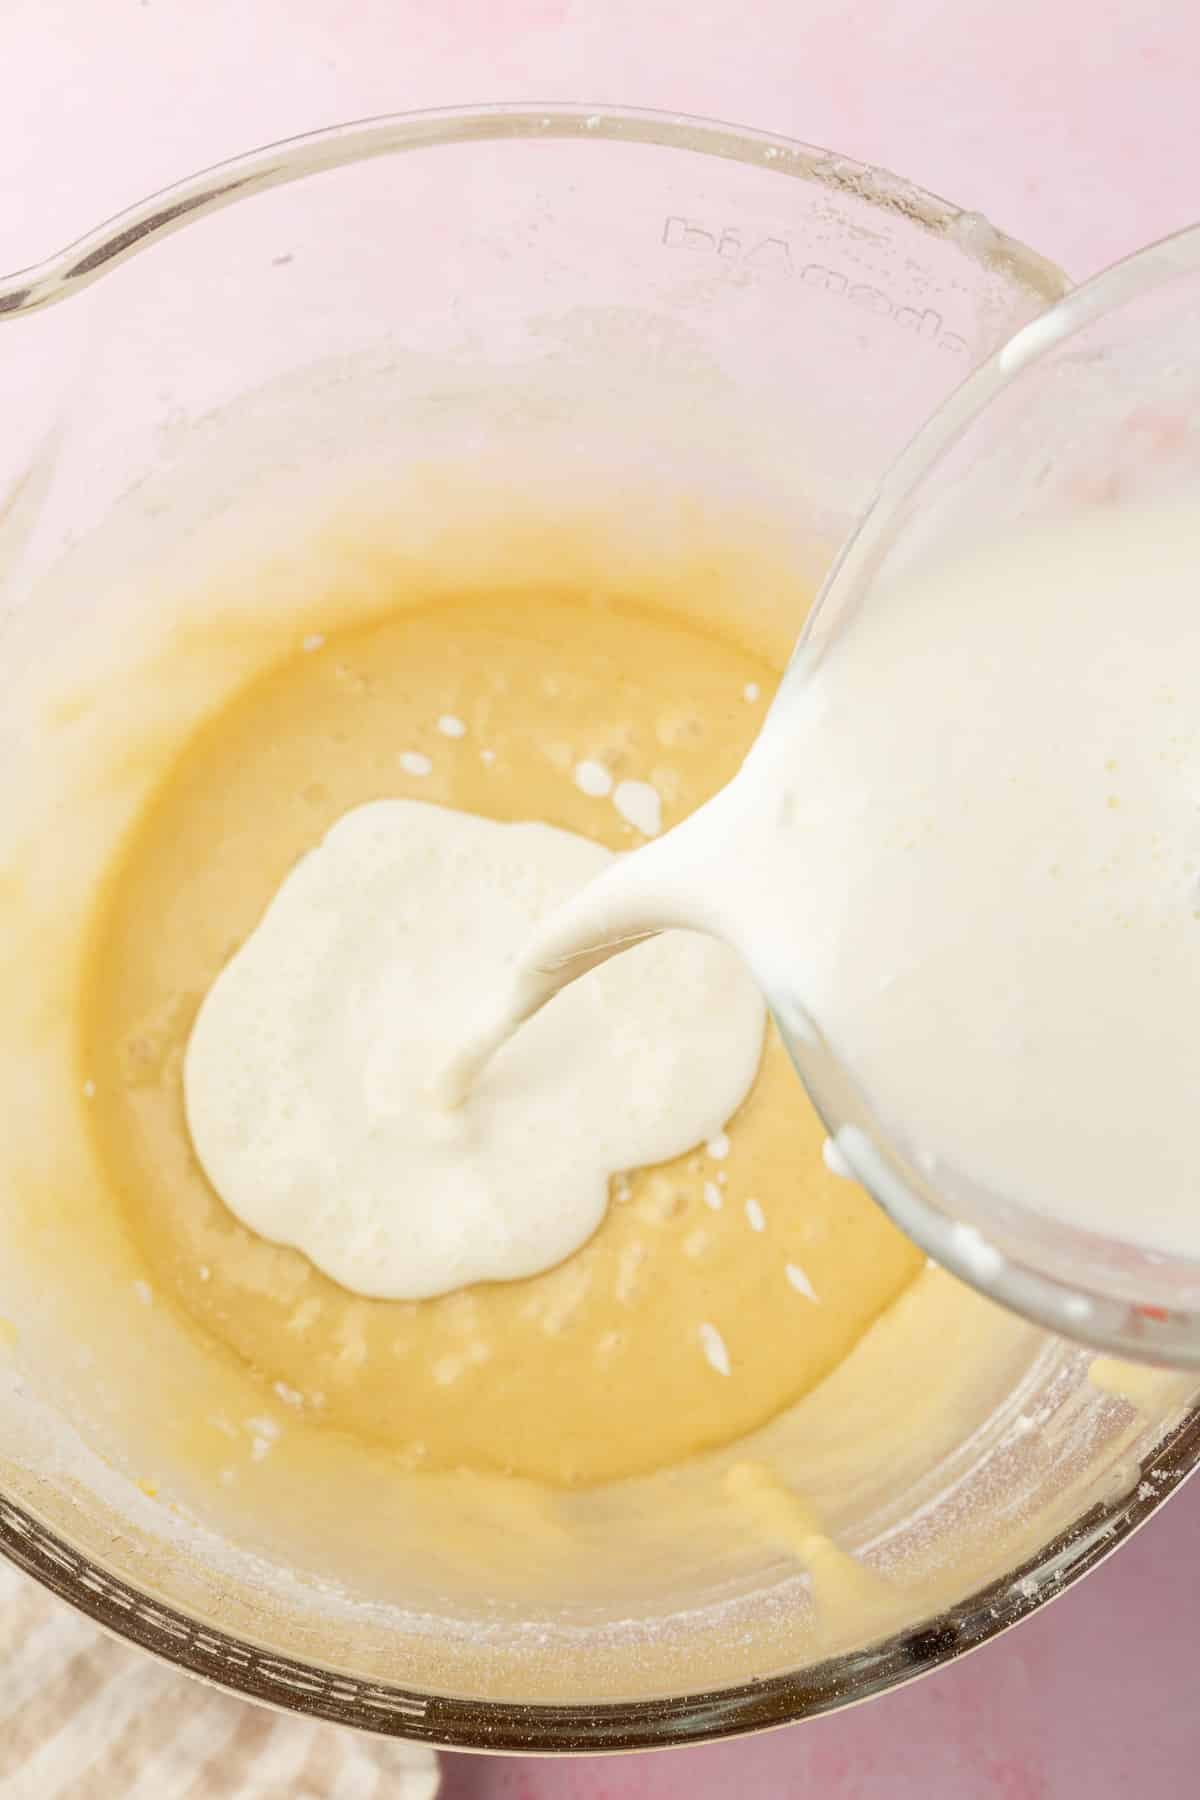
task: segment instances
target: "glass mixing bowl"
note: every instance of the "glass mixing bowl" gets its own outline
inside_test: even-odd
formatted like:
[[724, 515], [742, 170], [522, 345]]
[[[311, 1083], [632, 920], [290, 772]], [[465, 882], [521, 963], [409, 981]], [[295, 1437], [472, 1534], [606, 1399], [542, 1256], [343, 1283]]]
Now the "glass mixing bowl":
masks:
[[[806, 628], [804, 652], [817, 651], [853, 613], [886, 597], [887, 584], [923, 563], [1012, 533], [1014, 529], [1183, 496], [1200, 497], [1200, 227], [1147, 248], [1080, 286], [1005, 344], [924, 427], [886, 476], [877, 499], [843, 550]], [[980, 1290], [1041, 1323], [1120, 1356], [1194, 1369], [1200, 1366], [1200, 1262], [1147, 1249], [1137, 1242], [1136, 1196], [1130, 1195], [1129, 1240], [1118, 1240], [1066, 1226], [940, 1168], [936, 1185], [873, 1116], [865, 1098], [818, 1043], [787, 1033], [786, 1011], [780, 1018], [794, 1058], [854, 1170], [902, 1229], [941, 1263]], [[799, 656], [792, 677], [802, 679], [807, 655]]]
[[[895, 455], [971, 369], [1066, 290], [1058, 271], [984, 222], [882, 173], [785, 140], [679, 117], [550, 106], [426, 114], [353, 125], [254, 153], [141, 204], [43, 266], [0, 282], [0, 815], [0, 1094], [0, 1548], [84, 1613], [179, 1665], [277, 1706], [463, 1748], [573, 1751], [675, 1744], [798, 1718], [873, 1694], [978, 1644], [1062, 1589], [1150, 1513], [1193, 1466], [1200, 1430], [1187, 1378], [1109, 1367], [945, 1280], [948, 1329], [915, 1383], [919, 1433], [869, 1418], [866, 1454], [828, 1391], [754, 1435], [783, 1478], [808, 1492], [837, 1541], [888, 1582], [887, 1620], [821, 1624], [808, 1578], [790, 1555], [697, 1510], [693, 1468], [552, 1497], [482, 1484], [429, 1498], [415, 1475], [258, 1514], [191, 1478], [183, 1448], [208, 1365], [165, 1306], [130, 1276], [118, 1222], [67, 1203], [94, 1190], [70, 1020], [89, 899], [155, 768], [205, 708], [293, 637], [312, 593], [314, 543], [333, 518], [343, 563], [357, 554], [347, 509], [362, 508], [395, 554], [439, 552], [448, 584], [489, 574], [497, 540], [543, 578], [560, 514], [594, 521], [597, 579], [635, 591], [647, 568], [724, 570], [724, 621], [783, 662], [797, 633], [796, 581], [814, 588]], [[359, 1554], [368, 1514], [387, 1521], [386, 1552]], [[459, 1551], [443, 1541], [451, 1505]]]

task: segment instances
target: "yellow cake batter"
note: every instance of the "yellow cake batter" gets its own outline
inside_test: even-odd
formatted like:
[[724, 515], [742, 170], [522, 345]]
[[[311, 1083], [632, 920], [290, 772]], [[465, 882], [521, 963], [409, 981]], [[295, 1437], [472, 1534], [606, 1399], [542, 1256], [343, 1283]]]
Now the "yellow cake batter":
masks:
[[[80, 1066], [101, 1166], [154, 1283], [213, 1342], [307, 1420], [385, 1447], [410, 1469], [500, 1471], [566, 1485], [638, 1474], [741, 1437], [807, 1392], [835, 1367], [916, 1274], [922, 1259], [858, 1189], [823, 1165], [823, 1131], [773, 1033], [757, 1080], [724, 1143], [614, 1181], [608, 1217], [585, 1247], [548, 1274], [415, 1303], [364, 1300], [335, 1286], [298, 1252], [259, 1240], [229, 1214], [202, 1174], [187, 1138], [181, 1091], [182, 1054], [199, 1001], [232, 951], [253, 928], [288, 868], [351, 806], [399, 793], [502, 819], [540, 819], [623, 849], [643, 841], [607, 796], [583, 792], [574, 773], [585, 760], [656, 787], [667, 827], [697, 807], [735, 772], [764, 715], [778, 672], [742, 649], [647, 606], [543, 589], [400, 608], [349, 630], [314, 631], [198, 729], [136, 823], [98, 906], [80, 1001]], [[699, 1328], [714, 1325], [729, 1353], [727, 1376], [705, 1358]]]

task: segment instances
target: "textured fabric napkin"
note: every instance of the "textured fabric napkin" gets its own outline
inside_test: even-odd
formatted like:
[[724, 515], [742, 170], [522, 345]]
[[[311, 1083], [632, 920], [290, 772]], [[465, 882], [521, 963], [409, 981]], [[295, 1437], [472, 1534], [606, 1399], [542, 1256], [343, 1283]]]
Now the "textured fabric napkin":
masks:
[[16, 1569], [0, 1561], [0, 1797], [4, 1800], [432, 1800], [439, 1788], [438, 1760], [430, 1750], [262, 1708], [214, 1689], [110, 1637]]

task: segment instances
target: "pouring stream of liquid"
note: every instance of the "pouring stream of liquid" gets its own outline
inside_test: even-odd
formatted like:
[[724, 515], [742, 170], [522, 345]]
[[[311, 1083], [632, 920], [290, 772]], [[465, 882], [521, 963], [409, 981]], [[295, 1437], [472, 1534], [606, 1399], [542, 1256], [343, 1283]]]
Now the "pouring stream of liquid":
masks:
[[462, 1105], [483, 1068], [516, 1031], [564, 988], [618, 954], [664, 930], [678, 928], [705, 930], [725, 936], [697, 897], [707, 886], [714, 832], [729, 811], [729, 787], [669, 833], [622, 858], [544, 921], [473, 1021], [459, 1051], [432, 1079], [429, 1090], [436, 1105], [449, 1110]]

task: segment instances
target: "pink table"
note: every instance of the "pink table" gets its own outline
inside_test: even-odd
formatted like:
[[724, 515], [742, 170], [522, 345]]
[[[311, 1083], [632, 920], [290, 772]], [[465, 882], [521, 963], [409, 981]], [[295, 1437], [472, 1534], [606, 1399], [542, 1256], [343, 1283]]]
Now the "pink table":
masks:
[[[253, 144], [376, 111], [493, 99], [595, 100], [687, 110], [774, 129], [886, 165], [979, 210], [1081, 276], [1200, 215], [1196, 112], [1200, 83], [1200, 15], [1193, 0], [723, 0], [257, 0], [206, 0], [204, 7], [165, 0], [7, 0], [0, 25], [0, 269], [31, 262], [138, 195]], [[1121, 1800], [1141, 1787], [1165, 1800], [1200, 1792], [1200, 1732], [1191, 1673], [1200, 1639], [1200, 1489], [1185, 1494], [1097, 1576], [1015, 1632], [944, 1674], [852, 1712], [738, 1744], [625, 1760], [547, 1764], [451, 1759], [447, 1800], [703, 1800], [736, 1792], [787, 1800]]]

